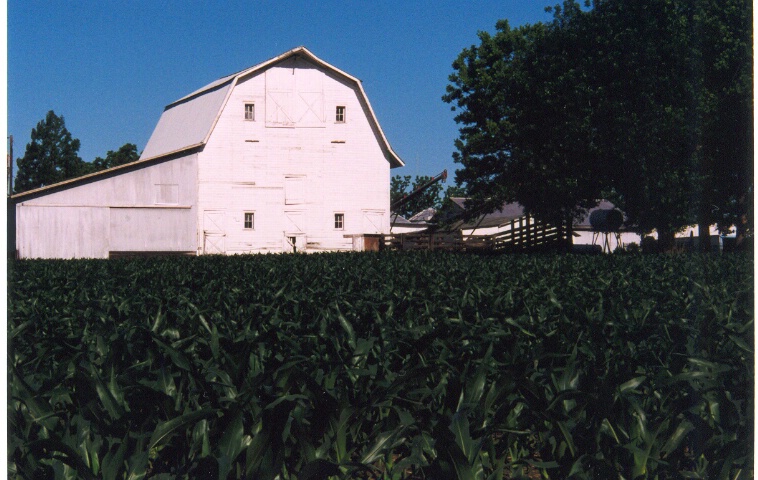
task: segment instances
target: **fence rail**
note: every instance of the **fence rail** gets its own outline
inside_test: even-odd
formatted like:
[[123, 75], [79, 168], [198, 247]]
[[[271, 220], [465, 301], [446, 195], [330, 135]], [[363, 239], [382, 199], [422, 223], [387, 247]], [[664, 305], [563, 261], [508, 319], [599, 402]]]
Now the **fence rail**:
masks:
[[516, 252], [525, 252], [552, 249], [567, 244], [567, 236], [565, 232], [554, 226], [525, 217], [521, 217], [513, 220], [499, 233], [487, 235], [463, 235], [461, 231], [443, 231], [387, 235], [384, 239], [384, 247], [395, 250], [432, 250], [465, 251]]

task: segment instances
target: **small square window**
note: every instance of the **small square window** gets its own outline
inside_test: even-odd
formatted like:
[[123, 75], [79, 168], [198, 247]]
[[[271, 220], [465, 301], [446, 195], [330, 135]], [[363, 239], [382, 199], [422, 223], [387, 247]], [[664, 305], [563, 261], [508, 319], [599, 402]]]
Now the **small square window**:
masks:
[[345, 121], [345, 106], [337, 106], [336, 109], [336, 122], [340, 123], [344, 123]]
[[342, 213], [335, 213], [334, 216], [334, 228], [337, 230], [343, 230], [344, 228], [344, 214]]
[[250, 121], [254, 121], [255, 119], [255, 107], [254, 103], [245, 103], [244, 118], [245, 120]]
[[252, 212], [245, 212], [244, 215], [244, 228], [247, 229], [254, 229], [254, 213]]

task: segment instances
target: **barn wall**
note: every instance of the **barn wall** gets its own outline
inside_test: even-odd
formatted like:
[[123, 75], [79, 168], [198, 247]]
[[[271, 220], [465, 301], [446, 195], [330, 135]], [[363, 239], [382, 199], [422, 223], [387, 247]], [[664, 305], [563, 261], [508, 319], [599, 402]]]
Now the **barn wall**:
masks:
[[194, 236], [196, 227], [191, 209], [187, 208], [118, 208], [112, 207], [110, 211], [109, 238], [111, 251], [154, 251], [158, 252], [169, 251], [196, 251], [196, 245]]
[[52, 206], [24, 205], [17, 207], [17, 216], [18, 222], [16, 246], [20, 258], [107, 258], [108, 250], [108, 238], [105, 234], [108, 230], [108, 208], [89, 206]]
[[[298, 251], [349, 250], [353, 247], [349, 234], [389, 232], [389, 164], [380, 146], [380, 140], [368, 119], [369, 113], [356, 86], [300, 58], [291, 58], [269, 69], [240, 80], [233, 91], [206, 146], [199, 156], [199, 173], [198, 246], [210, 245], [216, 250], [223, 229], [223, 253], [290, 251], [289, 238], [294, 236]], [[255, 103], [255, 121], [244, 119], [244, 103]], [[255, 224], [253, 229], [244, 228], [244, 212], [254, 212]], [[345, 123], [337, 123], [335, 114], [337, 105], [346, 107]], [[335, 229], [334, 213], [344, 213], [344, 229]]]
[[95, 177], [89, 182], [21, 201], [16, 204], [16, 247], [20, 258], [107, 258], [110, 251], [196, 251], [197, 195], [197, 154], [192, 155], [142, 167], [136, 170]]

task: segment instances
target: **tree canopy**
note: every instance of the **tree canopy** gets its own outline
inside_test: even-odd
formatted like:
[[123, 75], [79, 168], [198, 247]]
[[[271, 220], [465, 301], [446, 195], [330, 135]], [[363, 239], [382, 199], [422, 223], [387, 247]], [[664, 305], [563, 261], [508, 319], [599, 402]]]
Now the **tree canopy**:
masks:
[[18, 193], [52, 184], [76, 177], [86, 173], [85, 163], [78, 155], [80, 141], [74, 138], [66, 128], [63, 116], [58, 116], [51, 110], [47, 114], [44, 120], [40, 121], [31, 133], [31, 141], [27, 144], [24, 156], [16, 161], [18, 168], [14, 183], [14, 192]]
[[18, 193], [49, 185], [117, 166], [137, 161], [139, 157], [136, 144], [126, 143], [116, 151], [108, 151], [105, 158], [97, 157], [91, 162], [85, 162], [78, 155], [80, 141], [72, 137], [71, 133], [67, 130], [63, 116], [58, 116], [51, 109], [43, 120], [31, 131], [31, 141], [26, 147], [24, 157], [16, 160], [18, 168], [15, 178], [13, 192]]
[[126, 143], [116, 151], [109, 150], [107, 153], [105, 158], [97, 157], [89, 165], [89, 172], [94, 172], [111, 168], [133, 162], [138, 160], [140, 155], [135, 144], [130, 143]]
[[602, 196], [611, 200], [627, 214], [627, 224], [644, 233], [656, 228], [660, 237], [673, 240], [674, 232], [690, 223], [719, 224], [723, 229], [740, 221], [751, 207], [752, 169], [752, 102], [751, 3], [746, 0], [652, 0], [644, 3], [631, 0], [598, 0], [584, 8], [569, 0], [553, 9], [553, 21], [513, 28], [505, 21], [497, 22], [495, 34], [479, 33], [480, 44], [464, 49], [455, 61], [444, 101], [451, 103], [461, 130], [453, 160], [463, 165], [456, 173], [456, 182], [468, 186], [471, 215], [493, 211], [505, 202], [520, 202], [528, 212], [546, 221], [565, 224], [587, 212]]

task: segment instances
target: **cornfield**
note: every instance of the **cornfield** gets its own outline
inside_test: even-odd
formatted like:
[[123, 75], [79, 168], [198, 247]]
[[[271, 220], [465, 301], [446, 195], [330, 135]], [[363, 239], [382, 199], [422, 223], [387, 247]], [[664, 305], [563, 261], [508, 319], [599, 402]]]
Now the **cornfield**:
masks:
[[584, 479], [753, 478], [753, 259], [746, 255], [483, 256], [421, 252], [359, 253], [141, 259], [137, 260], [11, 261], [9, 265], [8, 360], [9, 478], [157, 479], [180, 478], [259, 479], [470, 479], [571, 478]]

